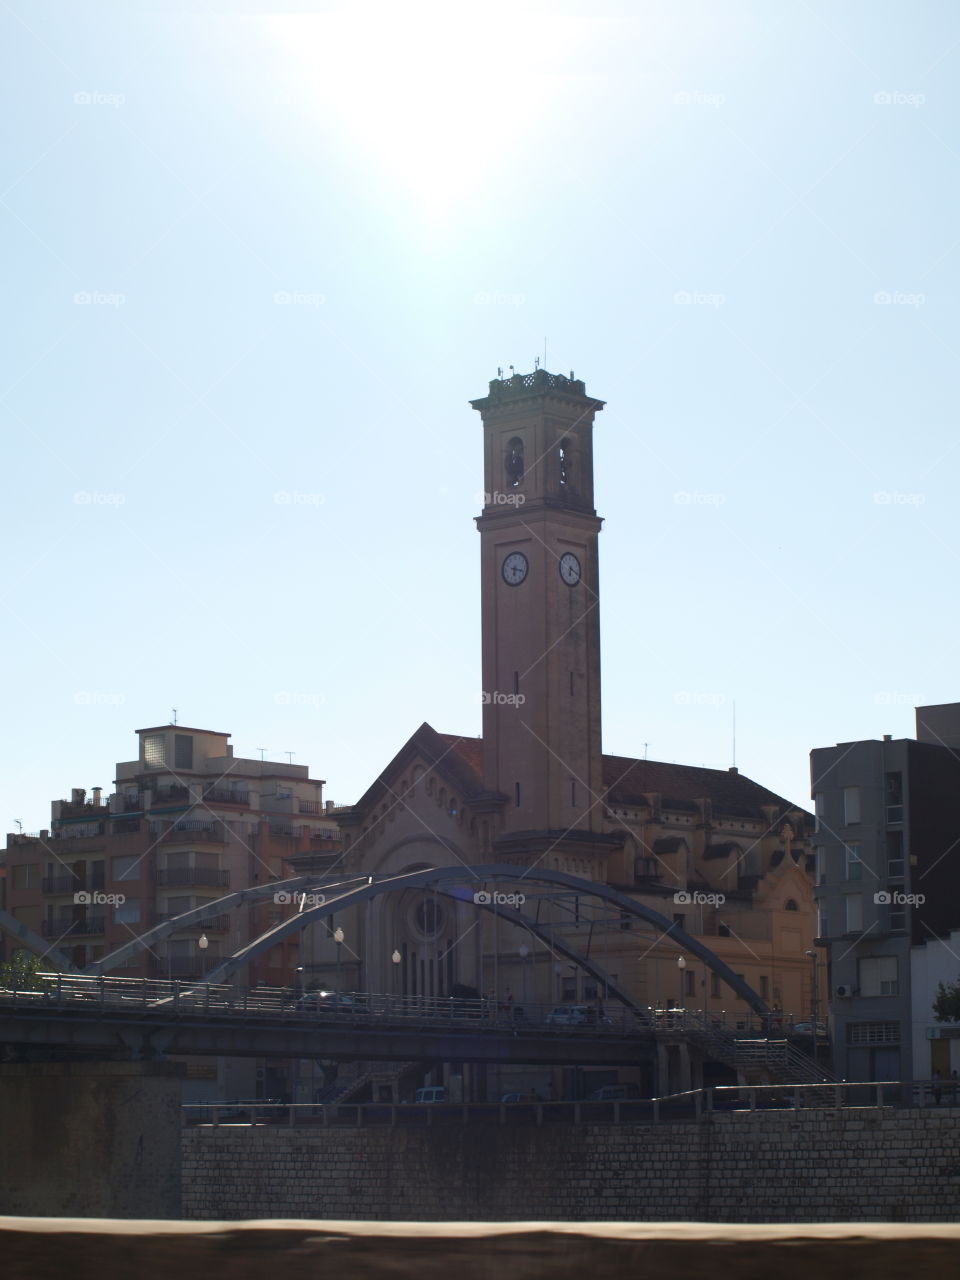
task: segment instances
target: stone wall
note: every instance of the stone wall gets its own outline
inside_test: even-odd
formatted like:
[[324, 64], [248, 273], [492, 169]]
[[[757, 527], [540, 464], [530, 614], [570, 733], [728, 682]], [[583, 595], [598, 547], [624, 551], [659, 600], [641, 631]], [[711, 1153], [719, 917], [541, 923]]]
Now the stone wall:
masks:
[[405, 1221], [692, 1221], [730, 1223], [851, 1222], [951, 1222], [960, 1218], [960, 1109], [942, 1107], [918, 1110], [783, 1111], [717, 1115], [705, 1122], [654, 1126], [576, 1126], [568, 1124], [438, 1125], [420, 1129], [379, 1127], [314, 1129], [232, 1125], [187, 1129], [183, 1136], [183, 1217], [197, 1219], [294, 1218]]
[[181, 1066], [176, 1064], [106, 1063], [61, 1063], [9, 1064], [0, 1065], [0, 1215], [68, 1215], [98, 1218], [179, 1217], [181, 1202]]

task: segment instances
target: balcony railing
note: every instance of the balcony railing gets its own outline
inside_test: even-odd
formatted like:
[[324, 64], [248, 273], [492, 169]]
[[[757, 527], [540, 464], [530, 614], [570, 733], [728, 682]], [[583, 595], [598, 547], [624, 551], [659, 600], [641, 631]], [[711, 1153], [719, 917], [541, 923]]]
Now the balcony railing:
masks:
[[130, 796], [124, 797], [121, 807], [121, 811], [125, 813], [139, 812], [143, 807], [143, 797], [139, 794], [136, 796]]
[[57, 828], [53, 833], [55, 839], [76, 839], [96, 837], [103, 835], [105, 823], [101, 822], [76, 823]]
[[85, 872], [73, 873], [66, 872], [51, 876], [44, 877], [42, 883], [42, 892], [48, 894], [58, 894], [71, 893], [87, 890], [101, 890], [104, 886], [104, 874], [100, 872]]
[[111, 827], [111, 834], [118, 834], [138, 832], [140, 829], [140, 821], [137, 819], [121, 819], [114, 822]]
[[[221, 914], [192, 921], [182, 927], [186, 929], [195, 930], [203, 932], [224, 933], [229, 932], [230, 926], [230, 918], [228, 914]], [[169, 913], [161, 913], [153, 915], [153, 924], [165, 923], [175, 917]]]
[[182, 799], [189, 799], [190, 795], [189, 788], [183, 785], [168, 785], [155, 788], [153, 792], [153, 798], [154, 802]]
[[229, 887], [229, 871], [220, 869], [195, 867], [193, 868], [161, 868], [154, 871], [155, 881], [158, 885], [177, 887], [198, 885], [202, 886]]
[[161, 836], [161, 840], [183, 843], [202, 842], [225, 843], [226, 837], [224, 825], [219, 822], [200, 819], [183, 819], [172, 824]]
[[298, 813], [303, 814], [318, 816], [323, 813], [323, 808], [320, 802], [316, 801], [298, 800]]
[[226, 803], [240, 805], [249, 805], [249, 792], [245, 790], [211, 787], [204, 791], [203, 800], [219, 803]]
[[43, 937], [56, 939], [69, 937], [95, 935], [102, 935], [105, 931], [105, 918], [100, 915], [79, 920], [63, 919], [47, 919], [42, 922], [41, 931]]
[[301, 825], [287, 823], [271, 822], [269, 828], [271, 835], [280, 837], [297, 838], [301, 836], [303, 829]]

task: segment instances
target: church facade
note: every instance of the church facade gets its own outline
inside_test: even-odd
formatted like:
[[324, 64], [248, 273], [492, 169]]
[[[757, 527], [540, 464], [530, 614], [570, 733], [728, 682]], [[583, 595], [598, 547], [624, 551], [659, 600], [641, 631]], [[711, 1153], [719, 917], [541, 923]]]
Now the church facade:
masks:
[[[478, 906], [469, 892], [452, 897], [424, 888], [386, 894], [308, 933], [303, 951], [308, 977], [345, 988], [441, 998], [459, 984], [520, 1006], [601, 1003], [615, 986], [643, 1006], [694, 1008], [743, 1018], [749, 1007], [699, 957], [686, 957], [670, 931], [652, 927], [590, 894], [590, 885], [609, 886], [650, 907], [708, 947], [754, 990], [766, 1006], [798, 1019], [809, 1017], [817, 975], [810, 814], [739, 773], [607, 755], [602, 752], [598, 548], [601, 521], [594, 507], [593, 426], [604, 403], [588, 395], [582, 381], [541, 370], [494, 381], [472, 406], [482, 417], [485, 506], [476, 521], [481, 540], [483, 736], [465, 738], [423, 723], [355, 804], [337, 814], [344, 841], [338, 875], [377, 875], [462, 865], [464, 886], [496, 903], [498, 892], [537, 929]], [[520, 878], [480, 884], [472, 868], [494, 865], [516, 869]], [[566, 873], [584, 886], [559, 886], [536, 879], [545, 872]], [[591, 960], [590, 972], [568, 958], [571, 950]]]

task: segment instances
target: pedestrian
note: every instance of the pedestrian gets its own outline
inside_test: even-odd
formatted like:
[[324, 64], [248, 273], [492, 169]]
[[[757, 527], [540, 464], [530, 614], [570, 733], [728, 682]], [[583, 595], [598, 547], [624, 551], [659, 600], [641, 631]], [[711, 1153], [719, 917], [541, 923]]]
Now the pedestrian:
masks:
[[933, 1086], [933, 1094], [935, 1104], [939, 1105], [941, 1100], [941, 1073], [935, 1069], [932, 1073], [931, 1079]]

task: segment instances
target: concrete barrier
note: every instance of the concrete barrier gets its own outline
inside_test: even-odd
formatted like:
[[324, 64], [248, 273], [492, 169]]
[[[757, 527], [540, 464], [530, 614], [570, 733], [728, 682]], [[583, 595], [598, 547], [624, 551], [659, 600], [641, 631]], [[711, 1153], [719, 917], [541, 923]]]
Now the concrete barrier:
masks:
[[585, 1274], [596, 1280], [715, 1280], [719, 1272], [726, 1280], [844, 1280], [865, 1275], [872, 1280], [954, 1280], [960, 1273], [960, 1227], [842, 1224], [798, 1227], [667, 1223], [642, 1225], [529, 1223], [462, 1224], [308, 1221], [188, 1222], [0, 1217], [0, 1252], [4, 1274], [19, 1280], [101, 1280], [113, 1276], [152, 1280], [277, 1280], [313, 1280], [322, 1275], [352, 1280], [394, 1280], [407, 1276], [420, 1280], [491, 1280], [582, 1280]]

